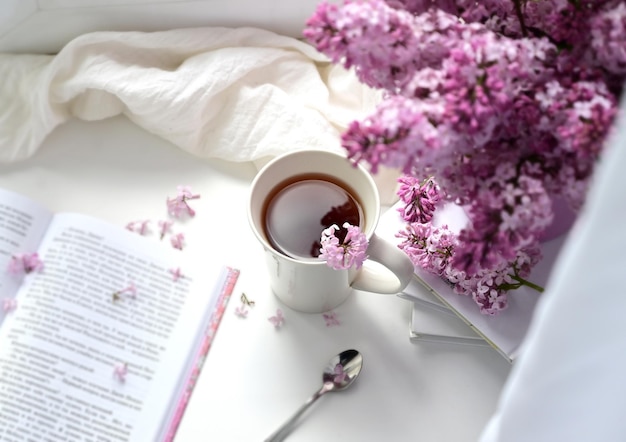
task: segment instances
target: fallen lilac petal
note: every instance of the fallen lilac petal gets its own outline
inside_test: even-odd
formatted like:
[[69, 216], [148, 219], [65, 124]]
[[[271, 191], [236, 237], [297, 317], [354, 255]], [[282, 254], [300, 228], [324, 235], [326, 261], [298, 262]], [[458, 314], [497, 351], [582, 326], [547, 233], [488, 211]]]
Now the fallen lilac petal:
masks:
[[2, 301], [2, 310], [6, 313], [10, 312], [16, 309], [17, 307], [17, 301], [13, 298], [4, 298]]
[[243, 304], [235, 308], [235, 315], [236, 315], [241, 318], [246, 318], [248, 314], [248, 311]]
[[275, 316], [272, 316], [267, 319], [276, 327], [274, 328], [280, 328], [285, 323], [285, 319], [283, 313], [281, 309], [277, 309], [276, 314]]
[[172, 275], [173, 281], [177, 281], [181, 278], [183, 277], [182, 273], [180, 268], [171, 268], [173, 269], [169, 269], [169, 271]]
[[170, 240], [173, 247], [179, 250], [182, 250], [184, 245], [184, 240], [185, 238], [183, 233], [178, 233], [174, 235], [173, 235]]
[[121, 383], [125, 383], [126, 379], [126, 376], [128, 372], [128, 365], [125, 363], [120, 363], [115, 365], [114, 370], [114, 377]]
[[173, 223], [173, 222], [168, 220], [159, 220], [158, 222], [160, 237], [161, 241], [170, 230]]
[[323, 317], [325, 321], [327, 327], [336, 326], [340, 325], [340, 321], [339, 321], [335, 312], [334, 311], [330, 311], [330, 312], [323, 313]]
[[333, 379], [334, 383], [335, 383], [339, 384], [344, 382], [348, 374], [344, 372], [344, 368], [341, 364], [337, 364], [334, 368], [334, 373], [335, 375]]

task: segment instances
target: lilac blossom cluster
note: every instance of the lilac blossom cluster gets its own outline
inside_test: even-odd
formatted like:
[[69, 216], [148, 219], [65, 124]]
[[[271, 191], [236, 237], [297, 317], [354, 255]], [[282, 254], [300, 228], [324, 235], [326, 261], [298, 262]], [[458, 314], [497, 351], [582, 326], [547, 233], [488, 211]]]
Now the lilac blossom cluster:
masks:
[[[497, 264], [489, 267], [471, 263], [470, 270], [461, 270], [453, 264], [459, 250], [460, 236], [450, 230], [447, 225], [437, 226], [433, 224], [433, 212], [418, 214], [414, 211], [399, 210], [406, 223], [405, 229], [396, 234], [402, 241], [399, 246], [409, 257], [414, 265], [427, 270], [447, 280], [451, 285], [456, 293], [471, 296], [478, 305], [482, 313], [493, 315], [507, 307], [507, 292], [525, 285], [540, 291], [544, 290], [527, 279], [533, 266], [539, 261], [541, 255], [538, 247], [533, 244], [516, 251], [515, 255], [505, 254], [496, 257]], [[442, 196], [440, 189], [431, 179], [421, 183], [413, 177], [401, 177], [400, 197], [408, 207], [429, 207], [437, 204]], [[429, 192], [421, 192], [426, 187]]]
[[[334, 62], [354, 70], [361, 82], [384, 91], [384, 98], [374, 112], [363, 120], [352, 122], [341, 138], [350, 160], [367, 162], [374, 174], [381, 165], [401, 169], [409, 179], [431, 180], [428, 189], [407, 184], [420, 198], [400, 190], [406, 205], [402, 212], [408, 222], [426, 224], [439, 200], [461, 204], [469, 216], [469, 225], [452, 238], [442, 232], [412, 226], [416, 238], [432, 234], [435, 242], [451, 240], [449, 254], [444, 261], [423, 263], [429, 270], [447, 269], [443, 274], [460, 293], [471, 294], [484, 312], [491, 313], [506, 307], [506, 290], [517, 287], [518, 280], [538, 261], [539, 237], [553, 221], [553, 199], [564, 198], [575, 211], [582, 206], [593, 170], [611, 130], [626, 74], [626, 0], [370, 0], [347, 0], [341, 5], [322, 2], [308, 21], [303, 36]], [[423, 262], [422, 252], [415, 252], [414, 262]]]
[[358, 226], [353, 226], [346, 222], [341, 229], [335, 224], [322, 231], [321, 238], [321, 245], [319, 258], [326, 261], [327, 265], [336, 270], [348, 269], [352, 267], [359, 269], [367, 258], [368, 239]]

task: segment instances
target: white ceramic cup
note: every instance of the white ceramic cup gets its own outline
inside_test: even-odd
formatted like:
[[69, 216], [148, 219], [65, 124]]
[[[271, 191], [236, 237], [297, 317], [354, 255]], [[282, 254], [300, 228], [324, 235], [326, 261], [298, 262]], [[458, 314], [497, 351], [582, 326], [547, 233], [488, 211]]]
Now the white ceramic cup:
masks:
[[[249, 197], [248, 214], [250, 226], [264, 249], [272, 291], [287, 306], [298, 311], [310, 313], [319, 313], [333, 309], [346, 300], [353, 289], [384, 294], [396, 294], [407, 286], [414, 272], [414, 268], [408, 257], [396, 246], [380, 238], [374, 233], [380, 216], [380, 200], [378, 190], [370, 173], [362, 166], [352, 164], [344, 155], [320, 150], [300, 150], [281, 155], [268, 162], [259, 172], [253, 181]], [[300, 260], [287, 256], [273, 247], [264, 232], [264, 209], [266, 201], [278, 185], [295, 176], [316, 173], [332, 176], [344, 183], [355, 193], [354, 197], [360, 202], [363, 217], [361, 229], [369, 240], [368, 258], [360, 269], [333, 270], [321, 259]]]

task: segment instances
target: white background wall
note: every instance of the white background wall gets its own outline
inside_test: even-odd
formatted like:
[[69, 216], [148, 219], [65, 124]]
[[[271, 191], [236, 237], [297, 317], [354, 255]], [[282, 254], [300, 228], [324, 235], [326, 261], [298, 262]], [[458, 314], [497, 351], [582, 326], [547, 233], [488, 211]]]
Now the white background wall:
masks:
[[319, 0], [39, 0], [0, 0], [0, 52], [56, 53], [68, 42], [77, 36], [88, 32], [104, 30], [121, 31], [152, 31], [188, 27], [211, 26], [226, 26], [230, 27], [249, 26], [259, 27], [294, 37], [300, 37], [305, 21], [312, 14]]

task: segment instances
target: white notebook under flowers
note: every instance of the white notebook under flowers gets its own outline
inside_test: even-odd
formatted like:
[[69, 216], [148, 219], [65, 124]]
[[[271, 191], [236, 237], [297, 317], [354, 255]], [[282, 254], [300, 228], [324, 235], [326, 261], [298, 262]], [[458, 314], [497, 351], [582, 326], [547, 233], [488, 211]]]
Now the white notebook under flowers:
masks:
[[409, 330], [410, 341], [425, 341], [441, 343], [481, 346], [489, 346], [487, 342], [444, 304], [434, 295], [415, 277], [403, 292], [398, 296], [411, 302], [412, 309]]
[[[520, 345], [526, 333], [540, 293], [528, 287], [522, 287], [510, 293], [508, 308], [494, 316], [482, 314], [476, 304], [470, 297], [454, 293], [449, 284], [441, 278], [420, 268], [415, 268], [416, 281], [411, 283], [399, 296], [414, 301], [413, 314], [409, 332], [412, 340], [424, 340], [476, 345], [476, 335], [512, 363], [515, 359]], [[550, 272], [566, 236], [564, 235], [541, 244], [543, 258], [534, 268], [528, 279], [541, 286], [545, 286]], [[403, 228], [405, 224], [397, 210], [401, 206], [400, 202], [392, 206], [382, 215], [377, 228], [377, 234], [396, 245], [402, 241], [394, 235]], [[467, 222], [461, 211], [450, 205], [439, 212], [437, 224], [447, 224], [451, 230], [457, 231]], [[453, 313], [464, 326], [444, 316], [446, 308]]]

